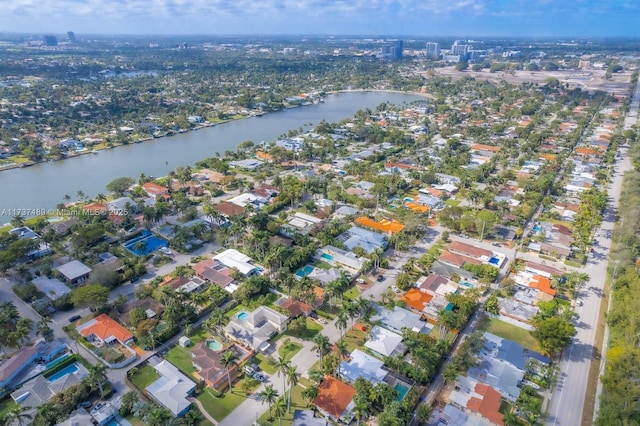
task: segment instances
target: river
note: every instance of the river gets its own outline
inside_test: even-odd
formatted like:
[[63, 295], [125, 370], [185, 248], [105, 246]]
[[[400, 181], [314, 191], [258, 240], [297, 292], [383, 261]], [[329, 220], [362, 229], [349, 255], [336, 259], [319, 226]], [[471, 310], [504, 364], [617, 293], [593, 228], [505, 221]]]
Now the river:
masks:
[[74, 200], [78, 191], [83, 191], [86, 196], [93, 197], [99, 193], [107, 193], [105, 186], [115, 178], [128, 176], [137, 180], [141, 173], [150, 176], [163, 176], [177, 167], [191, 165], [200, 160], [228, 150], [235, 150], [239, 143], [248, 140], [258, 143], [262, 141], [271, 142], [292, 129], [307, 129], [323, 120], [333, 122], [352, 117], [355, 112], [366, 107], [373, 109], [384, 102], [400, 105], [425, 98], [416, 95], [388, 92], [348, 92], [328, 96], [324, 103], [306, 106], [235, 121], [181, 134], [101, 151], [97, 154], [88, 154], [60, 161], [37, 164], [31, 167], [0, 171], [0, 223], [7, 223], [11, 218], [11, 209], [51, 209], [63, 201], [66, 193]]

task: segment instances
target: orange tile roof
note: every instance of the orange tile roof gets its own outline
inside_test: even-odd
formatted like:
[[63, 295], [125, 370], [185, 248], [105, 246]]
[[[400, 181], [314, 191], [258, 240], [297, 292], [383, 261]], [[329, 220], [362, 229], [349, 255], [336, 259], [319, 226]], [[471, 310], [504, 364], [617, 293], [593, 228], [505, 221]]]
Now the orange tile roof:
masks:
[[423, 190], [431, 195], [432, 195], [435, 197], [441, 197], [442, 195], [442, 191], [431, 187], [427, 187], [423, 189]]
[[82, 207], [82, 210], [88, 212], [95, 214], [101, 213], [105, 213], [107, 210], [107, 208], [105, 204], [93, 202]]
[[472, 144], [471, 147], [472, 150], [481, 151], [498, 152], [500, 151], [500, 147], [491, 145], [481, 144]]
[[551, 280], [543, 276], [539, 275], [534, 275], [532, 279], [529, 284], [529, 287], [535, 288], [539, 290], [552, 296], [556, 296], [556, 290], [551, 287]]
[[356, 393], [355, 388], [338, 380], [331, 376], [326, 376], [318, 387], [318, 396], [313, 400], [313, 404], [326, 413], [338, 419], [343, 415]]
[[483, 256], [489, 257], [492, 255], [491, 251], [472, 245], [457, 241], [452, 241], [447, 249], [452, 252], [456, 252], [463, 255], [475, 258], [479, 258]]
[[483, 399], [473, 397], [468, 400], [466, 408], [467, 408], [478, 413], [488, 420], [500, 426], [504, 426], [503, 414], [499, 412], [501, 401], [501, 397], [498, 391], [487, 385], [479, 383], [477, 383], [474, 390], [476, 394], [481, 395]]
[[134, 337], [130, 332], [106, 314], [102, 314], [94, 318], [95, 323], [81, 330], [80, 333], [85, 337], [89, 336], [92, 334], [104, 341], [109, 337], [112, 336], [119, 340], [123, 344]]
[[256, 157], [259, 159], [261, 159], [269, 161], [273, 161], [273, 156], [270, 154], [266, 153], [262, 151], [257, 151], [256, 153]]
[[443, 262], [448, 263], [455, 266], [462, 267], [465, 263], [480, 264], [482, 263], [475, 259], [459, 254], [453, 253], [449, 251], [445, 250], [441, 254], [438, 259]]
[[384, 219], [377, 222], [373, 221], [373, 220], [363, 216], [362, 216], [355, 219], [354, 222], [360, 225], [381, 231], [387, 233], [396, 233], [402, 231], [406, 226], [397, 221], [393, 220]]
[[404, 205], [408, 208], [414, 211], [421, 213], [425, 213], [429, 211], [431, 207], [422, 205], [412, 202], [408, 202]]
[[415, 288], [411, 288], [401, 299], [410, 307], [418, 311], [423, 311], [425, 304], [429, 302], [434, 297]]
[[168, 188], [165, 187], [154, 183], [152, 182], [148, 182], [144, 184], [143, 183], [143, 187], [146, 192], [150, 194], [156, 195], [160, 195], [168, 193]]

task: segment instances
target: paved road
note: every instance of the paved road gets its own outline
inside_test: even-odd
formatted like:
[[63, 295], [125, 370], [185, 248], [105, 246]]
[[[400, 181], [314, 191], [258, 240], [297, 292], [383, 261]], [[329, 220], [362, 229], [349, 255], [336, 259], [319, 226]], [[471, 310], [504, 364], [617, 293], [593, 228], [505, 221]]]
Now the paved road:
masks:
[[599, 230], [599, 236], [595, 238], [597, 242], [586, 266], [581, 270], [590, 275], [590, 282], [579, 291], [577, 299], [583, 301], [583, 306], [575, 308], [579, 317], [576, 327], [578, 331], [571, 345], [565, 349], [561, 358], [559, 375], [556, 388], [553, 394], [549, 408], [550, 415], [546, 423], [555, 426], [573, 426], [581, 423], [588, 381], [588, 375], [593, 356], [595, 337], [604, 288], [608, 263], [608, 256], [611, 243], [611, 236], [616, 216], [616, 207], [619, 201], [624, 172], [632, 168], [630, 159], [626, 157], [615, 166], [616, 171], [609, 189], [609, 201], [605, 210], [602, 224]]

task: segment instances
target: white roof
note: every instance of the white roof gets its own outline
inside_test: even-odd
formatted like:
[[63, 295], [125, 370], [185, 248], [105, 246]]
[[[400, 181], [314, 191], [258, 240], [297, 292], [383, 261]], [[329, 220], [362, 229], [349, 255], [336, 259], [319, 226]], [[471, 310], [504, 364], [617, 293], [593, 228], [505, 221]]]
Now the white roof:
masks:
[[391, 356], [401, 343], [402, 341], [402, 336], [379, 326], [374, 326], [371, 332], [371, 338], [365, 343], [365, 347], [385, 356]]
[[387, 374], [387, 371], [382, 368], [384, 364], [382, 361], [357, 349], [350, 354], [349, 362], [341, 361], [340, 370], [341, 375], [349, 381], [354, 382], [359, 377], [363, 377], [369, 381], [375, 383], [383, 381]]
[[39, 290], [52, 300], [55, 300], [65, 295], [70, 293], [72, 291], [65, 284], [57, 279], [51, 279], [44, 276], [40, 276], [32, 280], [32, 282], [36, 287]]
[[156, 400], [172, 412], [174, 416], [177, 416], [192, 404], [186, 398], [196, 387], [195, 383], [182, 373], [174, 366], [164, 359], [153, 367], [161, 377], [148, 386], [146, 389]]
[[73, 260], [56, 268], [57, 270], [69, 280], [73, 280], [91, 272], [91, 268], [90, 268], [78, 260]]
[[224, 265], [230, 268], [237, 268], [242, 274], [246, 275], [252, 272], [257, 267], [249, 262], [253, 261], [249, 256], [245, 255], [237, 250], [233, 249], [228, 249], [223, 252], [219, 254], [214, 256], [213, 259], [218, 261]]

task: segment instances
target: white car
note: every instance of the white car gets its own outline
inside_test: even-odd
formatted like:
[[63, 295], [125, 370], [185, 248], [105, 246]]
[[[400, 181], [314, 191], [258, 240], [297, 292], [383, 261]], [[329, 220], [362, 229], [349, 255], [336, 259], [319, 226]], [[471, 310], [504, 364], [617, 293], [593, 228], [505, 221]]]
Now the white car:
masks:
[[161, 247], [160, 250], [163, 254], [168, 255], [172, 255], [172, 253], [170, 249], [166, 247]]
[[394, 285], [390, 287], [392, 288], [391, 289], [396, 293], [400, 293], [400, 289], [396, 286]]

